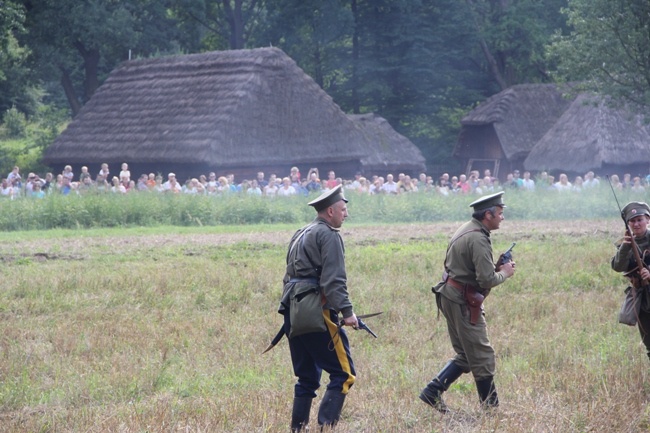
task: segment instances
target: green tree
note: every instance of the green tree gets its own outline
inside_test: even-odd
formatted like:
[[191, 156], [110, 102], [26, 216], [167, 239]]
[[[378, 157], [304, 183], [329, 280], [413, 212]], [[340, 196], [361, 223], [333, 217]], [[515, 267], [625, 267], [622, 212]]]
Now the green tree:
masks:
[[477, 43], [473, 28], [468, 21], [466, 8], [462, 3], [451, 0], [356, 0], [355, 16], [358, 59], [354, 68], [356, 72], [357, 89], [346, 89], [354, 107], [356, 91], [360, 110], [364, 112], [373, 111], [385, 117], [394, 128], [415, 142], [425, 155], [431, 165], [451, 165], [451, 151], [457, 136], [459, 114], [450, 114], [465, 109], [481, 98], [491, 83], [470, 55]]
[[613, 96], [614, 100], [629, 101], [639, 106], [650, 107], [650, 3], [646, 0], [569, 0], [569, 6], [565, 11], [572, 29], [571, 33], [564, 36], [559, 35], [548, 50], [557, 63], [556, 73], [560, 80], [579, 81], [582, 89], [592, 90], [607, 95]]
[[119, 61], [126, 60], [131, 53], [136, 56], [146, 56], [174, 49], [177, 35], [173, 20], [168, 17], [168, 8], [165, 1], [155, 0], [29, 0], [25, 2], [27, 35], [26, 42], [33, 49], [35, 65], [44, 81], [54, 77], [58, 77], [73, 115], [77, 113], [83, 104], [88, 101], [105, 76]]
[[476, 61], [482, 64], [485, 71], [497, 84], [501, 91], [513, 85], [528, 82], [539, 82], [550, 81], [545, 53], [545, 48], [549, 40], [556, 31], [564, 32], [566, 25], [561, 14], [561, 8], [566, 5], [567, 0], [465, 0], [468, 10], [467, 16], [474, 27], [478, 48], [473, 50]]
[[352, 16], [346, 0], [276, 0], [267, 3], [268, 24], [266, 33], [258, 37], [261, 40], [267, 40], [270, 44], [280, 47], [302, 67], [320, 86], [329, 91], [335, 89], [341, 84], [341, 80], [347, 80], [350, 64], [350, 47], [349, 40], [352, 30]]
[[333, 97], [346, 112], [375, 112], [386, 118], [396, 129], [416, 142], [429, 161], [436, 160], [443, 164], [451, 163], [451, 149], [455, 143], [461, 114], [488, 96], [517, 83], [549, 81], [544, 49], [555, 29], [564, 29], [564, 22], [560, 10], [567, 0], [468, 0], [461, 2], [454, 0], [278, 0], [268, 3], [269, 40], [284, 50]]
[[11, 1], [0, 1], [0, 112], [4, 112], [13, 107], [26, 114], [31, 114], [35, 112], [39, 97], [38, 84], [29, 66], [28, 62], [30, 51], [26, 46], [20, 44], [17, 37], [24, 34], [25, 30], [24, 25], [25, 16], [23, 6]]
[[191, 28], [198, 29], [203, 48], [211, 50], [243, 49], [255, 47], [254, 35], [259, 32], [258, 28], [265, 25], [265, 0], [174, 0], [173, 5], [174, 13], [187, 29]]

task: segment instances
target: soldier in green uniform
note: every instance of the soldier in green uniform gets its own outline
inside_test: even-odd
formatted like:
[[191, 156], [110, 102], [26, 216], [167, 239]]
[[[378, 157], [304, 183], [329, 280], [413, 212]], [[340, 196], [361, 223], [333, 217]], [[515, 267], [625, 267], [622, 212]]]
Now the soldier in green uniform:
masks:
[[491, 232], [498, 229], [502, 220], [504, 204], [502, 200], [503, 191], [482, 197], [470, 204], [474, 211], [471, 220], [460, 227], [455, 233], [448, 244], [442, 281], [434, 287], [438, 307], [446, 319], [450, 340], [456, 355], [421, 392], [419, 398], [442, 413], [447, 413], [448, 409], [442, 398], [443, 392], [464, 373], [471, 372], [475, 380], [481, 404], [485, 407], [498, 407], [498, 398], [493, 378], [495, 374], [495, 354], [488, 338], [486, 323], [482, 309], [482, 301], [492, 288], [502, 283], [508, 278], [514, 275], [515, 263], [511, 261], [495, 268], [490, 237]]
[[283, 294], [278, 312], [284, 315], [284, 332], [288, 337], [294, 374], [299, 378], [294, 388], [294, 399], [291, 423], [292, 432], [302, 431], [308, 424], [312, 401], [320, 384], [322, 370], [328, 372], [330, 380], [319, 407], [317, 423], [321, 426], [333, 426], [338, 422], [346, 395], [355, 381], [355, 371], [346, 332], [339, 324], [341, 312], [343, 324], [357, 329], [358, 321], [348, 294], [343, 242], [339, 230], [347, 216], [347, 201], [339, 184], [309, 203], [318, 213], [316, 219], [296, 232], [291, 240], [287, 255], [287, 263]]
[[622, 213], [631, 233], [627, 230], [624, 237], [618, 244], [617, 251], [611, 262], [612, 269], [623, 273], [630, 278], [630, 287], [626, 290], [635, 290], [636, 302], [637, 324], [649, 358], [650, 356], [650, 295], [647, 290], [650, 273], [645, 264], [641, 269], [638, 268], [632, 246], [632, 235], [639, 250], [640, 256], [643, 260], [644, 252], [650, 249], [650, 231], [648, 227], [650, 220], [650, 206], [644, 202], [630, 202], [623, 208]]

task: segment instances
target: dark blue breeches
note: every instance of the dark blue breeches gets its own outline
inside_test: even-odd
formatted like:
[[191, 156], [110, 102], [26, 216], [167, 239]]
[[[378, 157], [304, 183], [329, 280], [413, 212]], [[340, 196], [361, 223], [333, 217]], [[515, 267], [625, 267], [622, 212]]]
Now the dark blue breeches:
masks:
[[[316, 397], [315, 391], [320, 387], [321, 374], [324, 369], [329, 375], [330, 381], [326, 389], [339, 391], [345, 395], [354, 383], [356, 374], [351, 356], [348, 338], [343, 328], [339, 328], [335, 322], [338, 316], [334, 311], [324, 309], [323, 314], [328, 329], [323, 332], [308, 333], [289, 339], [289, 344], [294, 373], [299, 378], [295, 386], [294, 397]], [[285, 333], [289, 334], [290, 325], [288, 312], [285, 313], [284, 318]]]

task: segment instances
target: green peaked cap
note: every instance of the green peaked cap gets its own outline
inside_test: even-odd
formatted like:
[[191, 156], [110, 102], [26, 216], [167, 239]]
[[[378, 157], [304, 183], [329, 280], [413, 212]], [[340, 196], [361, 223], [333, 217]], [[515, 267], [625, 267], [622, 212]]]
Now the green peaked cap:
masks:
[[503, 202], [502, 197], [505, 191], [502, 191], [482, 197], [469, 204], [469, 206], [474, 208], [474, 211], [480, 211], [495, 206], [506, 207]]

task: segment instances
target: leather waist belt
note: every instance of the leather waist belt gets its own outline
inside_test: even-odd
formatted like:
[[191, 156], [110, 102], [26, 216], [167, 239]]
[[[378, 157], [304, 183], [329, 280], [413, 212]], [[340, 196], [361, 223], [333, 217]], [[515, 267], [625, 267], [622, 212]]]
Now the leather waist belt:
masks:
[[448, 277], [446, 281], [446, 283], [460, 291], [462, 291], [466, 288], [474, 289], [475, 288], [471, 285], [459, 282], [455, 280], [450, 277]]
[[295, 283], [304, 282], [318, 285], [319, 283], [319, 279], [315, 277], [294, 277], [290, 278], [289, 283]]

